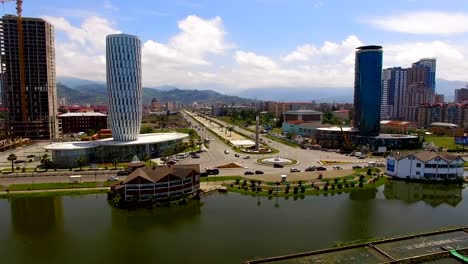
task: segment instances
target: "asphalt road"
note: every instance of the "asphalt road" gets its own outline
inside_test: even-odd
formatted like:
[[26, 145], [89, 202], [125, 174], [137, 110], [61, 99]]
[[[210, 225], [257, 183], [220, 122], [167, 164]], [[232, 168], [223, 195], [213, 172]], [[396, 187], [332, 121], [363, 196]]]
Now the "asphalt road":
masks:
[[[343, 161], [352, 162], [352, 164], [347, 164], [339, 165], [344, 169], [351, 169], [355, 164], [365, 165], [370, 161], [383, 162], [383, 159], [367, 159], [363, 160], [341, 154], [334, 152], [328, 152], [317, 150], [307, 150], [291, 147], [264, 137], [260, 136], [268, 144], [280, 151], [280, 154], [267, 154], [263, 155], [245, 154], [240, 154], [240, 157], [234, 157], [235, 153], [230, 147], [215, 136], [205, 128], [201, 129], [198, 122], [188, 115], [185, 115], [188, 121], [192, 122], [192, 126], [198, 126], [197, 133], [204, 138], [215, 139], [209, 143], [210, 147], [208, 151], [200, 154], [200, 159], [185, 158], [180, 164], [199, 163], [202, 169], [215, 167], [232, 162], [235, 162], [246, 168], [240, 169], [220, 169], [220, 175], [243, 175], [245, 171], [251, 171], [260, 170], [268, 174], [285, 174], [290, 173], [290, 167], [298, 168], [302, 171], [309, 166], [321, 166], [318, 162], [319, 160], [338, 161]], [[274, 167], [256, 163], [256, 160], [260, 158], [272, 158], [277, 156], [298, 160], [299, 164], [292, 166], [286, 166], [283, 168], [275, 168]], [[236, 126], [235, 130], [247, 135], [253, 135], [253, 133]], [[328, 170], [332, 170], [333, 165], [324, 165]], [[216, 122], [223, 124], [227, 126], [228, 124], [217, 119]], [[251, 159], [243, 159], [245, 155], [250, 155]], [[224, 154], [224, 150], [229, 150], [229, 154]]]

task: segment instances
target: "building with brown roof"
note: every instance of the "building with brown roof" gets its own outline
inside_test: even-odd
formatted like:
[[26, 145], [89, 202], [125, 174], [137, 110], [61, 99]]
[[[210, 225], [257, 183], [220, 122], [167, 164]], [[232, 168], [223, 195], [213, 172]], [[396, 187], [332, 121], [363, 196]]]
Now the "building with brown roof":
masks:
[[464, 175], [464, 160], [461, 156], [450, 154], [446, 152], [421, 151], [419, 152], [394, 152], [387, 157], [386, 173], [390, 176], [403, 179], [422, 180], [453, 180], [462, 179]]
[[199, 164], [183, 164], [185, 165], [161, 166], [147, 166], [135, 169], [132, 173], [129, 174], [123, 183], [112, 187], [114, 191], [118, 192], [125, 201], [135, 200], [142, 201], [148, 201], [162, 199], [169, 197], [173, 197], [175, 199], [180, 198], [184, 195], [193, 195], [197, 193], [200, 187], [199, 179], [200, 175], [200, 169]]

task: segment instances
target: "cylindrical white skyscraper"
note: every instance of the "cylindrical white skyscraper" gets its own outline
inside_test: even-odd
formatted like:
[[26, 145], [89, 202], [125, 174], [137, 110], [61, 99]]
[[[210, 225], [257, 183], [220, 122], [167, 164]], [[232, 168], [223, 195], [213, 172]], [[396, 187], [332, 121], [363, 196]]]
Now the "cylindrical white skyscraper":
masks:
[[117, 141], [128, 141], [137, 140], [140, 131], [142, 115], [142, 102], [141, 95], [142, 91], [141, 82], [141, 40], [136, 36], [125, 34], [113, 34], [106, 37], [106, 69], [107, 83], [109, 98], [108, 110], [109, 118], [109, 124], [113, 135], [113, 139]]

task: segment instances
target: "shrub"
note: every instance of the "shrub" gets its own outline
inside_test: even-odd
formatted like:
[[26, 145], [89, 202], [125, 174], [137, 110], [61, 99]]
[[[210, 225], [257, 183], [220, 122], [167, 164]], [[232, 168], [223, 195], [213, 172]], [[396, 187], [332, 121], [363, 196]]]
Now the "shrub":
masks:
[[330, 184], [329, 185], [329, 180], [327, 180], [325, 184], [325, 186], [329, 186]]
[[339, 180], [338, 178], [335, 178], [334, 181], [335, 184], [337, 184]]
[[296, 194], [298, 193], [298, 189], [299, 189], [296, 185], [293, 189], [293, 193]]
[[263, 190], [259, 187], [257, 187], [256, 191], [259, 192], [261, 192]]
[[363, 182], [360, 182], [359, 185], [359, 187], [363, 187]]
[[302, 186], [302, 181], [300, 179], [298, 182], [299, 187], [300, 186]]
[[300, 191], [302, 193], [306, 192], [305, 191], [305, 187], [303, 186], [301, 186]]
[[334, 190], [335, 189], [335, 185], [333, 183], [331, 186], [331, 190]]
[[25, 172], [26, 170], [26, 168], [24, 166], [22, 169], [22, 172]]
[[360, 175], [359, 178], [360, 183], [361, 182], [364, 181], [365, 176], [364, 175]]
[[245, 187], [244, 190], [247, 191], [248, 191], [248, 187]]
[[285, 190], [285, 193], [288, 194], [289, 193], [289, 189], [288, 186]]
[[29, 158], [28, 162], [32, 162], [34, 160], [30, 159]]
[[344, 186], [340, 183], [337, 185], [338, 189], [342, 189], [343, 187]]
[[243, 187], [239, 186], [238, 185], [238, 189], [241, 189]]
[[324, 191], [328, 191], [328, 186], [326, 184], [323, 189]]
[[231, 189], [233, 186], [234, 188], [233, 184], [230, 184]]
[[243, 183], [243, 185], [246, 185], [247, 184], [247, 180], [244, 180]]
[[22, 168], [20, 167], [19, 166], [14, 169], [19, 170]]
[[235, 182], [236, 186], [237, 185], [240, 183], [240, 179], [236, 179]]
[[372, 175], [372, 169], [370, 168], [368, 168], [367, 173], [367, 175]]
[[349, 188], [350, 184], [349, 183], [345, 183], [344, 187], [347, 188]]
[[350, 185], [351, 187], [355, 187], [355, 182], [351, 182]]

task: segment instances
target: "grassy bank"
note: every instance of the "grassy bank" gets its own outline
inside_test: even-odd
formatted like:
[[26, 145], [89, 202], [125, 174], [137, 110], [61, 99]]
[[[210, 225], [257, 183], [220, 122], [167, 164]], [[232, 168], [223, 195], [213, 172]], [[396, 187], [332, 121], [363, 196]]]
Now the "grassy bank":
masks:
[[20, 184], [14, 184], [7, 187], [8, 191], [18, 191], [41, 190], [62, 189], [91, 188], [102, 187], [106, 187], [110, 186], [108, 181], [105, 182], [92, 182], [74, 183], [76, 184], [68, 183], [42, 183]]
[[60, 196], [85, 195], [90, 194], [101, 194], [106, 193], [109, 191], [106, 189], [84, 190], [76, 189], [72, 189], [70, 190], [50, 191], [36, 192], [38, 191], [32, 192], [11, 192], [7, 194], [0, 194], [0, 199], [14, 198], [19, 197], [39, 197]]
[[299, 148], [300, 146], [299, 144], [287, 141], [270, 135], [265, 135], [266, 138], [267, 136], [267, 138], [280, 143], [286, 145], [296, 148]]

